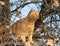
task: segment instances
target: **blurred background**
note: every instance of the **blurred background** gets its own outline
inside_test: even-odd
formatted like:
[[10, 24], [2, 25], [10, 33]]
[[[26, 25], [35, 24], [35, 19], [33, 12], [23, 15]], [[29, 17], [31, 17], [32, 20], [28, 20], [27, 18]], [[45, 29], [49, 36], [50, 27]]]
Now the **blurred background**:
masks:
[[8, 31], [5, 26], [7, 25], [11, 25], [22, 18], [25, 18], [27, 16], [31, 9], [38, 11], [39, 13], [40, 18], [36, 21], [35, 26], [35, 30], [34, 28], [35, 32], [34, 30], [33, 41], [37, 42], [36, 43], [36, 45], [35, 44], [31, 46], [48, 46], [49, 46], [48, 39], [49, 40], [52, 40], [51, 43], [52, 44], [54, 45], [49, 45], [51, 46], [60, 46], [60, 0], [0, 0], [1, 4], [0, 2], [0, 33], [1, 31], [0, 36], [1, 36], [0, 41], [1, 46], [6, 46], [4, 45], [9, 46], [16, 46], [14, 45], [19, 46], [17, 45], [22, 46], [22, 44], [19, 40], [19, 42], [17, 42], [21, 44], [18, 44], [13, 40], [15, 39], [11, 39], [11, 35], [13, 35], [11, 33], [13, 32], [9, 32], [12, 30], [8, 29]]

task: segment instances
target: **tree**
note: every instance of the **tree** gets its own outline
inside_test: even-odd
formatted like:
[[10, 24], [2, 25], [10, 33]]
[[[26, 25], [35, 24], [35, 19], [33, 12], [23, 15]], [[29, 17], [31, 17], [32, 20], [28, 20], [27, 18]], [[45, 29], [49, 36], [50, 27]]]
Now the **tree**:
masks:
[[9, 24], [10, 16], [10, 11], [9, 0], [5, 0], [7, 1], [0, 1], [1, 5], [1, 9], [0, 16], [0, 28], [2, 24], [2, 26], [8, 24]]
[[[10, 25], [11, 22], [10, 23], [12, 16], [15, 16], [15, 18], [13, 18], [15, 20], [16, 17], [18, 17], [21, 14], [21, 9], [23, 9], [26, 6], [30, 4], [35, 4], [37, 6], [38, 9], [40, 14], [39, 15], [40, 15], [40, 18], [36, 21], [36, 23], [35, 23], [35, 30], [37, 30], [39, 28], [39, 29], [42, 29], [42, 31], [39, 30], [39, 31], [36, 31], [34, 32], [34, 36], [33, 37], [34, 37], [33, 39], [36, 38], [35, 40], [37, 41], [40, 42], [41, 37], [42, 39], [47, 39], [47, 42], [49, 39], [53, 39], [54, 40], [55, 38], [59, 38], [60, 36], [59, 34], [60, 33], [60, 24], [59, 24], [60, 23], [60, 7], [59, 7], [60, 5], [59, 5], [60, 3], [59, 3], [59, 0], [15, 0], [15, 2], [9, 2], [9, 0], [5, 0], [5, 1], [3, 1], [3, 3], [1, 3], [2, 0], [0, 2], [1, 5], [0, 5], [1, 7], [0, 8], [1, 10], [0, 10], [1, 12], [0, 12], [0, 27], [4, 27], [4, 25]], [[41, 44], [44, 44], [45, 45], [45, 43], [42, 43], [42, 41], [41, 41]], [[46, 27], [46, 28], [43, 28], [43, 27]], [[12, 10], [10, 8], [12, 8]], [[44, 36], [42, 34], [44, 34]], [[46, 34], [48, 35], [46, 36]], [[39, 38], [38, 40], [37, 38]], [[4, 4], [6, 4], [4, 5]], [[14, 6], [16, 6], [14, 7]], [[15, 8], [15, 7], [17, 7]], [[43, 25], [41, 26], [41, 25]], [[48, 25], [50, 25], [48, 26]], [[39, 43], [38, 43], [40, 45]], [[40, 3], [41, 3], [41, 4]]]

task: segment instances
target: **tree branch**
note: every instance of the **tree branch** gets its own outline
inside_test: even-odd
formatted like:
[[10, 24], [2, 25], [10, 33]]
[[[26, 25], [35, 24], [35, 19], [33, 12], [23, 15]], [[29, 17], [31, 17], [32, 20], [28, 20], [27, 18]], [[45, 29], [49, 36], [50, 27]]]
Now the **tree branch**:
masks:
[[43, 1], [36, 1], [38, 2], [34, 1], [36, 2], [32, 1], [34, 2], [28, 2], [21, 5], [15, 9], [16, 10], [11, 11], [11, 13], [15, 11], [17, 11], [17, 9], [21, 8], [19, 7], [24, 7], [26, 5], [33, 3], [41, 3]]

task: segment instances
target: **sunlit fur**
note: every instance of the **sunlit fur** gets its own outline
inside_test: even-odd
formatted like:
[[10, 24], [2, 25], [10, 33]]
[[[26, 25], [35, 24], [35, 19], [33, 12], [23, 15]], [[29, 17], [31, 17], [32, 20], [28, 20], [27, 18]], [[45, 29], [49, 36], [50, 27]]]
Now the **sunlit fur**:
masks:
[[31, 43], [32, 43], [32, 39], [34, 28], [35, 22], [39, 17], [39, 12], [34, 10], [31, 10], [28, 14], [26, 18], [21, 19], [13, 24], [11, 27], [12, 31], [12, 33], [15, 37], [20, 38], [21, 38], [24, 44], [26, 44], [26, 37], [28, 37], [28, 41]]

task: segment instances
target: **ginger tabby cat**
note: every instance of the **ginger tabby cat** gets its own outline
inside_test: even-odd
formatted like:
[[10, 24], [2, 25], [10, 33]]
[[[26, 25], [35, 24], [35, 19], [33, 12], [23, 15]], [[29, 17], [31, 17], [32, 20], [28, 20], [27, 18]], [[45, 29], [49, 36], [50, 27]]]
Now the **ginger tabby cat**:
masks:
[[33, 35], [34, 27], [36, 21], [39, 17], [39, 12], [34, 10], [32, 10], [27, 14], [29, 15], [25, 18], [23, 18], [19, 20], [13, 24], [12, 25], [11, 27], [13, 36], [18, 37], [16, 38], [21, 38], [23, 43], [26, 45], [26, 37], [28, 37], [29, 44], [30, 43], [32, 43], [32, 39]]

